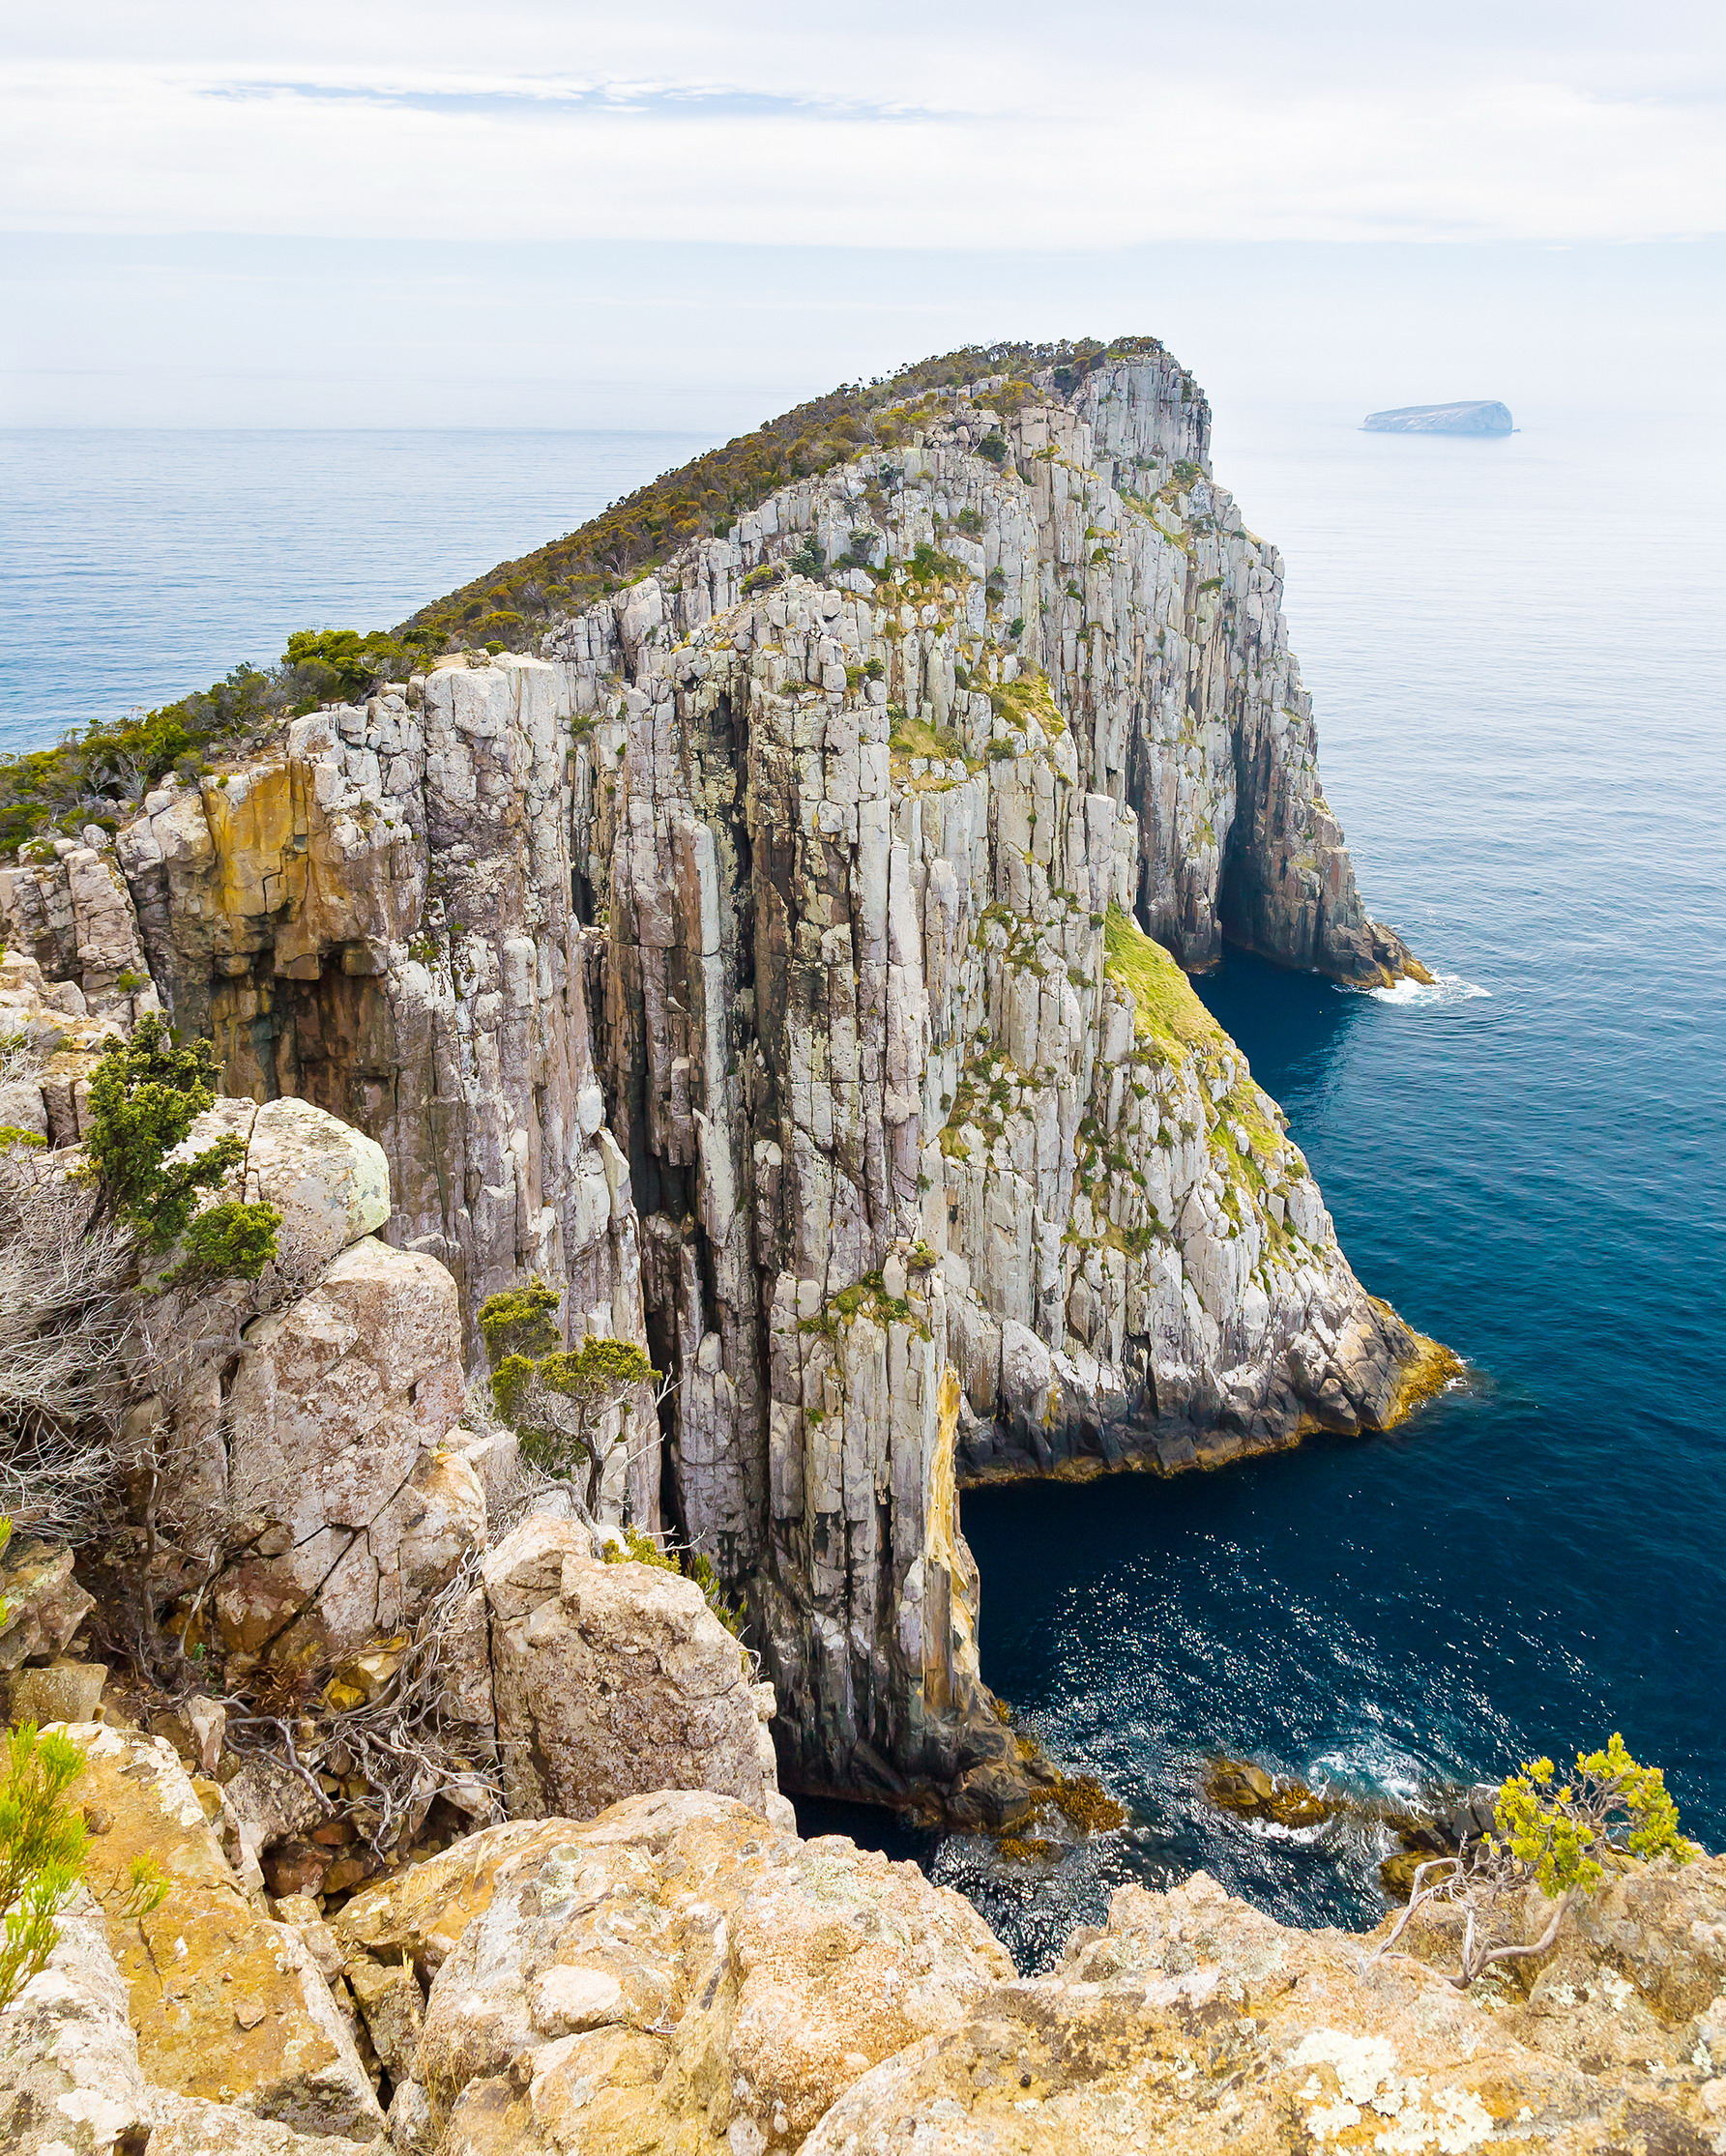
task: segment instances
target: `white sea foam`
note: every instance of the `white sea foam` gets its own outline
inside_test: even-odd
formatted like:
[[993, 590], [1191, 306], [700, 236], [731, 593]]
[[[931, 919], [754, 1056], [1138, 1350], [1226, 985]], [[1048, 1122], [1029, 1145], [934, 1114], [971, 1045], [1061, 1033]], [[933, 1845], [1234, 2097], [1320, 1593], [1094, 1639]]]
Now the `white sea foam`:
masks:
[[1490, 990], [1453, 975], [1441, 975], [1428, 984], [1406, 977], [1388, 987], [1380, 986], [1353, 992], [1362, 993], [1381, 1003], [1400, 1006], [1425, 1006], [1452, 1004], [1470, 1000], [1490, 998]]

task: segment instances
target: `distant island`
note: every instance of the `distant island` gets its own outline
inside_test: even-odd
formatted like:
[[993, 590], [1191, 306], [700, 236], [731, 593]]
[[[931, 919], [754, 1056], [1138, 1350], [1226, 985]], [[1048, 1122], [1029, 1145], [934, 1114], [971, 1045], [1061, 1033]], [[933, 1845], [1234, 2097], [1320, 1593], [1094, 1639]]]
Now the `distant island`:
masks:
[[1362, 423], [1363, 430], [1398, 432], [1482, 435], [1504, 435], [1513, 431], [1512, 418], [1506, 404], [1496, 400], [1472, 400], [1396, 408], [1368, 415]]

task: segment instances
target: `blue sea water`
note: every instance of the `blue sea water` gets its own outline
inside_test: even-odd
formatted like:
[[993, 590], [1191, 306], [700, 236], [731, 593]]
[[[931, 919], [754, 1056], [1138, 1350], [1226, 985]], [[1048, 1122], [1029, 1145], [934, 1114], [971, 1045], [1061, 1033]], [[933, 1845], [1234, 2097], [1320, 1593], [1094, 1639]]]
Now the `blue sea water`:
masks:
[[238, 662], [273, 663], [291, 631], [309, 626], [389, 626], [424, 602], [583, 522], [609, 502], [710, 445], [686, 433], [351, 430], [0, 429], [0, 753], [46, 744], [70, 728], [203, 689]]
[[[982, 1569], [982, 1670], [1066, 1764], [1098, 1773], [1132, 1809], [1132, 1824], [1051, 1868], [1006, 1866], [985, 1844], [913, 1845], [877, 1814], [806, 1812], [916, 1853], [973, 1895], [1031, 1967], [1127, 1878], [1165, 1880], [1200, 1864], [1287, 1920], [1360, 1922], [1377, 1910], [1377, 1842], [1347, 1826], [1303, 1839], [1221, 1819], [1202, 1803], [1203, 1761], [1225, 1750], [1322, 1784], [1393, 1797], [1623, 1732], [1636, 1753], [1664, 1764], [1692, 1830], [1726, 1847], [1726, 1446], [1718, 1368], [1726, 1204], [1726, 438], [1717, 420], [1519, 414], [1525, 432], [1496, 441], [1361, 435], [1340, 411], [1224, 413], [1215, 460], [1249, 520], [1284, 549], [1293, 634], [1317, 703], [1327, 794], [1347, 827], [1367, 898], [1446, 978], [1441, 993], [1382, 1001], [1234, 957], [1201, 988], [1292, 1118], [1362, 1280], [1469, 1358], [1474, 1382], [1390, 1438], [1322, 1442], [1214, 1474], [975, 1492], [964, 1522]], [[42, 434], [0, 436], [8, 481], [0, 508], [0, 747], [38, 743], [71, 724], [200, 686], [238, 658], [268, 659], [295, 626], [379, 623], [560, 531], [701, 445], [686, 437], [556, 434]]]

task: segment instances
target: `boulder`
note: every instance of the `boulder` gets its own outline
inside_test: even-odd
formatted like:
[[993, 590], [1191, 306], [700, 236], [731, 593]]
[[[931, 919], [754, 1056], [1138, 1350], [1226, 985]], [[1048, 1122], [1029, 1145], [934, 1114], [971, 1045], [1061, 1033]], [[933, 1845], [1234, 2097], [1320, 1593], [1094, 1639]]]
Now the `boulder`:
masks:
[[14, 1673], [8, 1683], [9, 1717], [12, 1723], [92, 1722], [100, 1719], [102, 1696], [109, 1675], [105, 1665], [59, 1659], [43, 1666], [28, 1666]]
[[224, 1646], [246, 1654], [350, 1653], [408, 1623], [483, 1528], [483, 1497], [472, 1469], [439, 1448], [460, 1414], [462, 1377], [457, 1290], [450, 1272], [432, 1257], [396, 1250], [367, 1235], [339, 1252], [310, 1294], [249, 1326], [231, 1387], [226, 1501], [231, 1511], [272, 1523], [252, 1553], [225, 1573], [214, 1596]]
[[528, 1860], [558, 1845], [566, 1837], [563, 1820], [513, 1821], [483, 1830], [401, 1873], [360, 1890], [336, 1916], [332, 1928], [349, 1967], [371, 1962], [388, 1967], [410, 1962], [427, 1986], [471, 1922], [488, 1907], [494, 1884], [507, 1861]]
[[616, 1804], [587, 1822], [564, 1821], [496, 1859], [486, 1906], [472, 1918], [432, 1983], [415, 2074], [443, 2148], [545, 2156], [568, 2149], [678, 2149], [708, 2156], [794, 2149], [843, 2088], [878, 2061], [957, 2024], [990, 1985], [1010, 1974], [1009, 1958], [970, 1905], [919, 1872], [834, 1837], [804, 1844], [725, 1796], [667, 1792]]
[[149, 2100], [128, 2012], [128, 1989], [108, 1945], [102, 1916], [86, 1897], [62, 1918], [59, 1939], [47, 1965], [0, 2016], [0, 2145], [12, 2156], [114, 2156], [136, 2147], [149, 2112]]
[[0, 1671], [14, 1671], [26, 1661], [45, 1659], [62, 1653], [94, 1603], [73, 1577], [73, 1554], [69, 1548], [19, 1534], [0, 1554]]
[[760, 1813], [782, 1803], [740, 1645], [714, 1615], [695, 1584], [659, 1566], [597, 1560], [588, 1530], [574, 1523], [534, 1517], [523, 1523], [485, 1559], [482, 1573], [490, 1615], [492, 1671], [507, 1805], [512, 1817], [589, 1817], [625, 1797], [659, 1790], [706, 1790], [736, 1798]]
[[274, 2120], [261, 2118], [234, 2106], [152, 2092], [152, 2124], [146, 2156], [386, 2156], [381, 2140], [358, 2144], [348, 2139], [300, 2133]]
[[[68, 1730], [86, 1754], [86, 1771], [73, 1792], [93, 1829], [87, 1879], [107, 1918], [110, 1943], [130, 1996], [139, 2058], [146, 2078], [171, 2093], [240, 2108], [302, 2131], [362, 2140], [382, 2130], [382, 2115], [345, 2018], [297, 1931], [261, 1915], [243, 1892], [178, 1757], [165, 1739], [86, 1724]], [[166, 1898], [142, 1916], [132, 1916], [132, 1859], [152, 1858], [167, 1877]]]
[[1374, 2151], [1374, 2156], [1452, 2156], [1513, 2147], [1557, 2156], [1588, 2156], [1635, 2147], [1668, 2156], [1706, 2156], [1712, 2144], [1692, 2124], [1697, 2099], [1678, 2086], [1628, 2090], [1516, 2043], [1486, 1996], [1463, 1996], [1435, 1970], [1409, 1957], [1367, 1960], [1367, 1941], [1344, 1933], [1287, 1931], [1198, 1873], [1166, 1894], [1127, 1885], [1115, 1892], [1106, 1930], [1075, 1933], [1061, 1968], [1047, 1976], [1004, 1984], [977, 1999], [960, 2027], [906, 2049], [854, 2083], [803, 2143], [805, 2156], [1303, 2156], [1315, 2149]]
[[283, 1218], [278, 1239], [285, 1259], [294, 1269], [315, 1275], [356, 1240], [386, 1225], [391, 1211], [390, 1174], [384, 1149], [358, 1129], [303, 1099], [283, 1095], [258, 1107], [250, 1126], [246, 1175], [246, 1198], [277, 1207]]

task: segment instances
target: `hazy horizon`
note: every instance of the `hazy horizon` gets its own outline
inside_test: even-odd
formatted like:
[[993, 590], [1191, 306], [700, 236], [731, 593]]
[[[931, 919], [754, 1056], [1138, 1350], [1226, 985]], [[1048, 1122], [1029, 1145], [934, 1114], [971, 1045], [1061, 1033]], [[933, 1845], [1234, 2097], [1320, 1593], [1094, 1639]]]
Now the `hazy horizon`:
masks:
[[7, 296], [0, 422], [20, 425], [544, 426], [737, 433], [805, 395], [966, 342], [1149, 331], [1194, 369], [1215, 402], [1334, 399], [1365, 409], [1465, 395], [1684, 410], [1711, 398], [1726, 350], [1726, 15], [1693, 3], [1459, 6], [1437, 28], [1337, 0], [1197, 23], [1177, 8], [1081, 0], [1060, 21], [1012, 0], [988, 13], [885, 5], [855, 24], [775, 4], [708, 12], [672, 0], [625, 17], [588, 5], [259, 6], [241, 14], [188, 0], [139, 13], [109, 0], [71, 15], [15, 17], [0, 38], [0, 290]]

